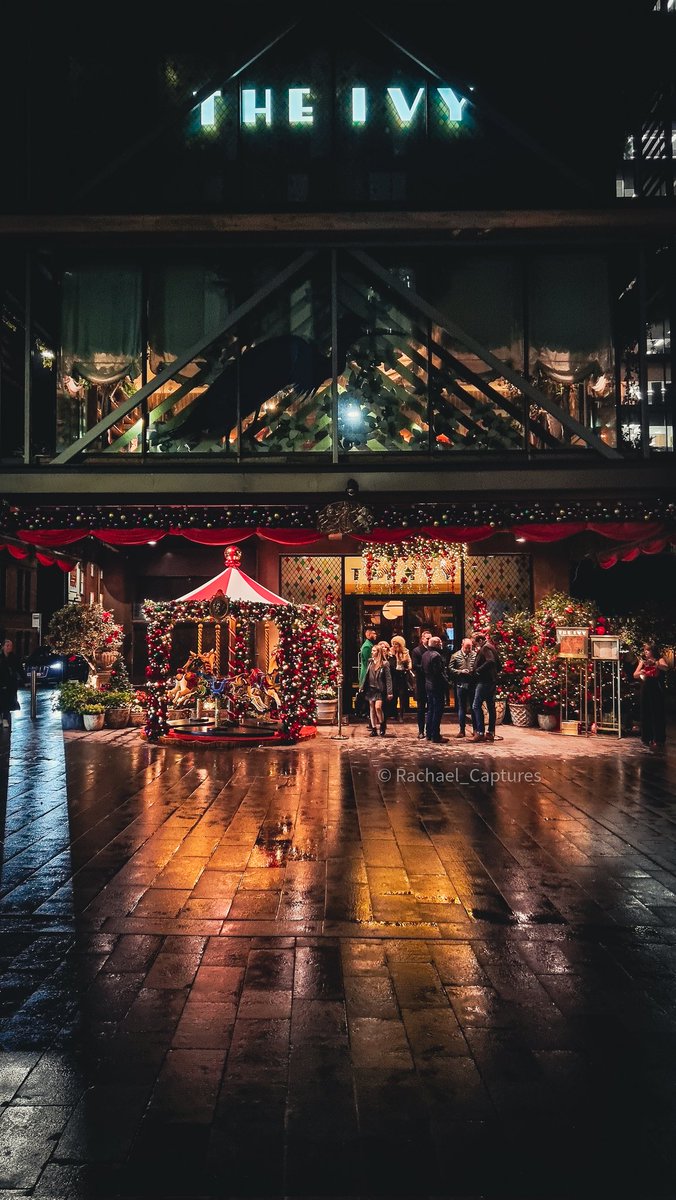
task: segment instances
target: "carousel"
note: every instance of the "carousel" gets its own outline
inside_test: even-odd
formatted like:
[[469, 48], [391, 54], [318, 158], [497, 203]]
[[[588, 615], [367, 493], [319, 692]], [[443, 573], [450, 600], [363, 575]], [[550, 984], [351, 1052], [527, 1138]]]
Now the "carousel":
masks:
[[[172, 601], [144, 603], [143, 610], [147, 625], [147, 690], [150, 698], [144, 735], [151, 741], [188, 741], [210, 745], [273, 742], [291, 743], [316, 734], [316, 692], [319, 681], [337, 677], [337, 625], [330, 606], [296, 605], [265, 588], [240, 569], [241, 551], [234, 545], [225, 549], [225, 569], [205, 584]], [[194, 645], [182, 667], [172, 674], [171, 663], [176, 625], [189, 626], [194, 632]]]

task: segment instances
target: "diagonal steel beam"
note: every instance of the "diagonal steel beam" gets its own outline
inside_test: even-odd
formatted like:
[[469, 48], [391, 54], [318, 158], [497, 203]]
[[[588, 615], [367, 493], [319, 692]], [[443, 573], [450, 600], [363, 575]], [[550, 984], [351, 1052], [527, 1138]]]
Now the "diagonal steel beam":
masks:
[[317, 251], [307, 251], [302, 254], [229, 315], [225, 322], [192, 346], [167, 367], [100, 421], [74, 443], [52, 460], [52, 465], [62, 465], [72, 460], [111, 427], [135, 409], [158, 388], [164, 384], [227, 332], [239, 321], [276, 290], [284, 285], [315, 258]]
[[562, 425], [604, 456], [611, 459], [621, 459], [621, 454], [615, 449], [605, 444], [599, 436], [584, 426], [531, 384], [528, 380], [496, 357], [483, 345], [449, 319], [447, 315], [425, 301], [416, 293], [399, 282], [383, 267], [362, 250], [350, 249], [348, 253], [365, 269], [409, 306], [414, 308], [427, 318], [443, 328], [495, 371], [497, 375], [505, 378], [533, 402], [556, 418]]

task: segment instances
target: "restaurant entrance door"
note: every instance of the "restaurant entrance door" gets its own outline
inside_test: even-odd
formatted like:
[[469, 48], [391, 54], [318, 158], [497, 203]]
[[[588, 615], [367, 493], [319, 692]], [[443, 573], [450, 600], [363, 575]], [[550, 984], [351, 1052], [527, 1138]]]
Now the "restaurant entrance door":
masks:
[[[460, 646], [463, 631], [462, 616], [462, 597], [456, 594], [444, 593], [420, 595], [350, 595], [344, 597], [344, 613], [345, 623], [343, 644], [344, 708], [346, 713], [354, 713], [356, 695], [358, 690], [359, 652], [364, 639], [364, 631], [371, 624], [377, 630], [378, 640], [390, 641], [395, 634], [403, 635], [410, 652], [418, 643], [421, 632], [426, 628], [442, 639], [445, 660]], [[446, 706], [452, 711], [456, 708], [452, 689]], [[415, 699], [411, 698], [411, 713], [415, 712]]]

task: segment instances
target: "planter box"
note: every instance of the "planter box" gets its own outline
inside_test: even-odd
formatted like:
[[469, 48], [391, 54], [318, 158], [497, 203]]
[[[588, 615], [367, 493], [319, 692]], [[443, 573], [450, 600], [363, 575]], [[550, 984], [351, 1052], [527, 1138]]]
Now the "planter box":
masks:
[[147, 719], [147, 714], [146, 710], [139, 706], [132, 706], [130, 713], [130, 724], [133, 726], [145, 726]]
[[536, 726], [536, 715], [531, 704], [522, 704], [510, 701], [509, 708], [513, 726], [524, 728], [531, 728]]
[[121, 707], [111, 708], [106, 709], [105, 716], [105, 725], [110, 728], [123, 728], [128, 724], [130, 713], [130, 706], [125, 706]]
[[544, 731], [554, 731], [558, 729], [559, 725], [559, 719], [557, 713], [537, 713], [537, 723], [539, 728]]
[[316, 699], [317, 722], [335, 723], [337, 720], [337, 699]]
[[80, 714], [68, 711], [62, 711], [61, 716], [62, 730], [82, 730], [84, 727], [82, 714]]
[[[507, 704], [506, 700], [496, 699], [495, 703], [496, 715], [496, 725], [504, 723], [506, 714]], [[488, 720], [488, 710], [485, 702], [483, 705], [484, 723], [487, 724]]]
[[83, 713], [83, 719], [84, 729], [87, 731], [96, 731], [104, 728], [105, 717], [105, 713]]

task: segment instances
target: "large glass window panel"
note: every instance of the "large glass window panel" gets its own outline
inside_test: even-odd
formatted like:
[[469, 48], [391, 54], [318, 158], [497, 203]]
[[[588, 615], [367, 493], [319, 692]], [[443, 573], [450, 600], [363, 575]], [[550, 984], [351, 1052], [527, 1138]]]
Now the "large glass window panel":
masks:
[[[611, 326], [610, 287], [607, 260], [601, 254], [539, 254], [530, 262], [528, 274], [529, 371], [535, 385], [566, 414], [597, 434], [609, 445], [616, 445], [616, 399], [614, 381], [614, 359]], [[565, 445], [583, 449], [586, 444], [582, 437], [568, 430], [565, 423], [552, 414], [533, 406], [530, 415], [545, 424], [548, 430]]]

